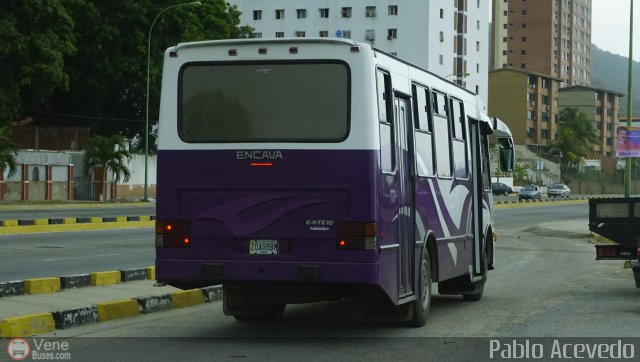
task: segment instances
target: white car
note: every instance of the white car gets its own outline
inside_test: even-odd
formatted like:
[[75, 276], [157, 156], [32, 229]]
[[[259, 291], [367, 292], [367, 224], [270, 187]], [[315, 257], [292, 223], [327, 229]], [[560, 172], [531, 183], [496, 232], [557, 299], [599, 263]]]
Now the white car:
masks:
[[567, 197], [567, 199], [570, 195], [570, 189], [567, 185], [563, 184], [552, 184], [548, 186], [547, 191], [547, 196], [550, 197]]

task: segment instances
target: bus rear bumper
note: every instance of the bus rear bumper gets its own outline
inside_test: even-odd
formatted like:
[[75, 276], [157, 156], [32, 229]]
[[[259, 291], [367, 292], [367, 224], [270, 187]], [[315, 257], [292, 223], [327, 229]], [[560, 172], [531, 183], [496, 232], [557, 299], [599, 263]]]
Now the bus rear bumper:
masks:
[[238, 282], [305, 282], [355, 284], [379, 284], [379, 263], [296, 262], [268, 261], [190, 260], [164, 260], [156, 260], [156, 278], [160, 281], [181, 281], [194, 284], [205, 285]]

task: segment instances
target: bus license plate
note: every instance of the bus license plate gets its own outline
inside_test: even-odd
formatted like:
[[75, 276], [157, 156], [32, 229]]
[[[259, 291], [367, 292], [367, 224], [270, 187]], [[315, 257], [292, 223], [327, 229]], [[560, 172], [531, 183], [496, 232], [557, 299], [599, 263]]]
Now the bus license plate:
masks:
[[278, 240], [271, 240], [257, 239], [255, 240], [250, 240], [249, 251], [249, 255], [261, 255], [278, 254]]

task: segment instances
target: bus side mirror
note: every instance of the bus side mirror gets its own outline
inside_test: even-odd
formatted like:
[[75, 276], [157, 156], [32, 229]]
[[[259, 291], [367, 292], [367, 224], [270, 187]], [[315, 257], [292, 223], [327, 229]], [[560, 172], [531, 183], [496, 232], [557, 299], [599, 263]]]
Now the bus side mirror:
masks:
[[499, 159], [500, 166], [500, 170], [504, 172], [513, 172], [514, 166], [513, 149], [501, 148], [500, 149], [500, 161]]
[[508, 137], [498, 137], [499, 155], [499, 162], [500, 170], [504, 172], [513, 172], [515, 164], [514, 153], [514, 147], [512, 138]]

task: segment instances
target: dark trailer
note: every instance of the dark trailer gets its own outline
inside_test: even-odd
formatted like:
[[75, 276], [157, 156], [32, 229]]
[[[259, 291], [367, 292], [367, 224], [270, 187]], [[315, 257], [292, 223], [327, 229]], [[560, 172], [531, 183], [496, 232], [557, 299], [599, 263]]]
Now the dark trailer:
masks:
[[640, 289], [640, 197], [635, 197], [631, 198], [603, 198], [589, 199], [589, 230], [616, 243], [614, 244], [600, 244], [596, 245], [596, 260], [621, 260], [630, 261], [636, 285]]

